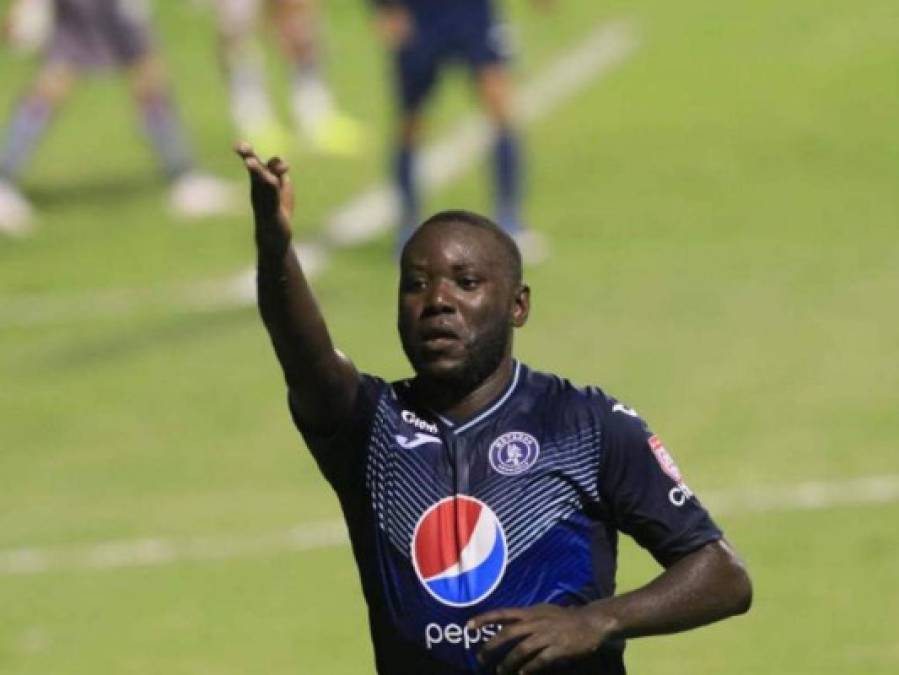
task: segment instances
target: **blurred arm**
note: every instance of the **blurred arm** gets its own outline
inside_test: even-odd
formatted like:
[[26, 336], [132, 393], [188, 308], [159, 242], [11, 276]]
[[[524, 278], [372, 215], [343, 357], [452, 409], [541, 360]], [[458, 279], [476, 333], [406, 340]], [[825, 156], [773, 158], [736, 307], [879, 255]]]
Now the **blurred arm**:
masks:
[[285, 163], [276, 157], [263, 164], [248, 144], [241, 144], [237, 149], [250, 175], [258, 260], [258, 303], [260, 312], [290, 390], [294, 412], [302, 431], [323, 435], [332, 434], [349, 414], [353, 405], [360, 377], [352, 363], [333, 346], [327, 327], [291, 244], [290, 218], [293, 210], [293, 194]]

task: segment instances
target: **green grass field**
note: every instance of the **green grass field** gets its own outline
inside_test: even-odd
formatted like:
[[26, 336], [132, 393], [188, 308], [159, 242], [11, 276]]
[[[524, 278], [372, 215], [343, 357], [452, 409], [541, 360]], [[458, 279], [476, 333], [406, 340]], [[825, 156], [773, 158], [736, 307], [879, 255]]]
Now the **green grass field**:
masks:
[[[518, 353], [528, 364], [601, 386], [637, 407], [667, 441], [697, 494], [725, 495], [820, 481], [899, 475], [899, 317], [899, 87], [899, 5], [893, 0], [804, 0], [562, 1], [550, 15], [517, 0], [508, 4], [523, 47], [516, 74], [523, 82], [605, 19], [631, 18], [642, 41], [633, 57], [528, 130], [530, 221], [552, 241], [552, 258], [529, 273], [534, 305], [530, 325], [519, 334]], [[86, 81], [44, 143], [24, 183], [42, 213], [39, 233], [24, 241], [0, 240], [0, 551], [45, 550], [63, 562], [42, 573], [0, 573], [0, 674], [228, 675], [241, 673], [353, 675], [373, 672], [363, 604], [350, 551], [340, 545], [296, 553], [275, 546], [242, 556], [93, 570], [63, 553], [133, 539], [249, 538], [337, 517], [337, 505], [288, 421], [281, 378], [253, 307], [194, 310], [169, 301], [173, 289], [238, 272], [254, 260], [247, 215], [190, 225], [172, 220], [120, 80]], [[650, 674], [891, 675], [899, 671], [898, 502], [864, 503], [866, 494], [850, 494], [815, 509], [729, 510], [718, 520], [748, 562], [757, 589], [750, 615], [685, 635], [634, 641], [628, 647], [630, 672]], [[358, 161], [293, 157], [299, 196], [298, 231], [313, 234], [329, 211], [381, 178], [390, 116], [384, 61], [361, 2], [328, 2], [331, 71], [344, 104], [369, 123], [370, 148]], [[337, 254], [316, 286], [337, 341], [361, 368], [394, 378], [407, 373], [393, 325], [395, 274], [387, 237]], [[238, 181], [223, 84], [215, 65], [210, 18], [186, 2], [157, 2], [157, 12], [182, 109], [204, 166]], [[476, 171], [430, 198], [429, 207], [489, 207], [483, 171]], [[463, 77], [453, 77], [434, 104], [435, 135], [471, 106]], [[0, 110], [7, 112], [31, 70], [29, 62], [0, 54]], [[658, 572], [648, 556], [628, 543], [621, 555], [620, 587], [632, 589]]]

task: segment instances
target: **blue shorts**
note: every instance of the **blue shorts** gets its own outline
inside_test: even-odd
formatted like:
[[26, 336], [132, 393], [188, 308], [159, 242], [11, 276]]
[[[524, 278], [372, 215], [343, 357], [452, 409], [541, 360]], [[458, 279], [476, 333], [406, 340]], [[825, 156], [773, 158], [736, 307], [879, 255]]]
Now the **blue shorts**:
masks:
[[141, 3], [130, 3], [125, 0], [54, 0], [55, 18], [54, 30], [46, 48], [46, 59], [52, 63], [61, 63], [83, 69], [93, 69], [128, 66], [147, 55], [152, 50], [152, 39], [148, 16], [140, 11]]
[[490, 3], [467, 0], [450, 0], [452, 9], [448, 10], [412, 12], [413, 33], [408, 42], [395, 52], [395, 74], [398, 99], [404, 112], [416, 112], [432, 90], [441, 69], [450, 62], [457, 61], [462, 63], [475, 73], [488, 66], [507, 61], [508, 53], [504, 38], [503, 25], [497, 22]]

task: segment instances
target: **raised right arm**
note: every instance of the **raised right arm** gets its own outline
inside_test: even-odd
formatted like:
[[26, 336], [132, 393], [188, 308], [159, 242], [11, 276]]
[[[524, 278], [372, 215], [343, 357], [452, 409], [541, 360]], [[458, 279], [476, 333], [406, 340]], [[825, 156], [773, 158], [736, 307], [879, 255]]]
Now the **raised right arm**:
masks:
[[292, 246], [290, 220], [293, 210], [293, 193], [286, 164], [276, 157], [263, 164], [248, 144], [242, 143], [236, 149], [249, 173], [258, 257], [257, 270], [258, 306], [289, 388], [295, 416], [302, 430], [318, 435], [329, 435], [335, 432], [351, 412], [360, 380], [359, 374], [352, 362], [334, 347], [323, 317]]

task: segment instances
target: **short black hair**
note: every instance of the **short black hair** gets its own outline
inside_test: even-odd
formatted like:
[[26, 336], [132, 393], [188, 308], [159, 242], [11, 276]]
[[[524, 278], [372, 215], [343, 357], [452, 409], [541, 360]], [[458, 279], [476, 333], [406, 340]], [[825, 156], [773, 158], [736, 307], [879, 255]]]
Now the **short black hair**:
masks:
[[523, 265], [520, 251], [514, 239], [494, 221], [487, 217], [474, 212], [462, 209], [452, 209], [438, 212], [421, 223], [403, 247], [400, 259], [404, 257], [406, 250], [418, 232], [427, 226], [442, 223], [460, 223], [485, 230], [492, 234], [501, 246], [506, 260], [508, 271], [512, 281], [516, 286], [521, 284], [523, 279]]

